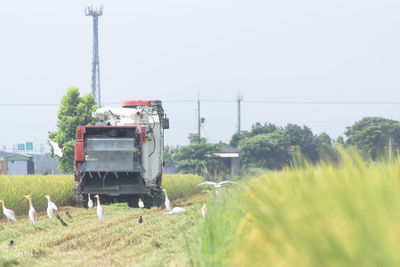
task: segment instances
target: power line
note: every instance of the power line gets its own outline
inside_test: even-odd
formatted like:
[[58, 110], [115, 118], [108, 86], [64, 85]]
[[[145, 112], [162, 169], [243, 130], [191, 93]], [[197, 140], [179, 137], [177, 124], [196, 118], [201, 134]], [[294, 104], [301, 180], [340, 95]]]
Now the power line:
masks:
[[[246, 103], [257, 104], [290, 104], [299, 105], [297, 104], [304, 105], [400, 105], [400, 101], [364, 101], [366, 102], [358, 101], [280, 101], [276, 101], [270, 100], [272, 101], [254, 100], [243, 100], [242, 102]], [[49, 103], [0, 103], [0, 107], [25, 106], [30, 106], [28, 107], [36, 106], [40, 107], [53, 106], [58, 106], [61, 104]], [[195, 99], [186, 99], [184, 100], [163, 100], [162, 103], [181, 103], [185, 102], [190, 103], [195, 103], [199, 100]], [[217, 103], [233, 103], [238, 101], [236, 100], [215, 100], [205, 99], [200, 102]], [[122, 102], [107, 102], [103, 105], [120, 105]]]
[[4, 107], [11, 106], [31, 106], [29, 107], [34, 106], [59, 106], [60, 104], [43, 103], [39, 104], [41, 103], [0, 103], [0, 106], [6, 106]]
[[254, 100], [252, 101], [243, 101], [243, 102], [259, 104], [295, 104], [316, 105], [399, 105], [400, 101], [381, 101], [383, 102], [375, 101], [364, 101], [366, 102], [358, 101], [264, 101]]

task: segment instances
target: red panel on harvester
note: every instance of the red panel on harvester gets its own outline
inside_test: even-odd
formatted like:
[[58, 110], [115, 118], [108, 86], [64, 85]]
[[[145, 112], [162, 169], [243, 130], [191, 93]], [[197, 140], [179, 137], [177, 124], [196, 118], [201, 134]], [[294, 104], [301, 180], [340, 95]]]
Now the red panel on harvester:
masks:
[[128, 101], [123, 101], [122, 106], [123, 107], [128, 107], [145, 106], [151, 106], [151, 100], [126, 100]]
[[144, 143], [146, 142], [146, 127], [142, 126], [141, 129], [141, 142]]
[[85, 132], [86, 132], [86, 126], [78, 126], [76, 129], [76, 141], [83, 141]]
[[76, 142], [75, 147], [75, 162], [83, 162], [84, 160], [84, 142]]

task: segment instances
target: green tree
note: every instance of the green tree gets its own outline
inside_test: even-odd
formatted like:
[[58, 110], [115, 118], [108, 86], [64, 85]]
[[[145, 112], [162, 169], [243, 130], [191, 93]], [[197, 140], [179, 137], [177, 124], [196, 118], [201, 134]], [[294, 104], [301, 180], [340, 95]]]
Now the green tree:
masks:
[[163, 159], [166, 167], [167, 166], [172, 166], [174, 165], [172, 160], [172, 156], [179, 148], [178, 146], [174, 147], [166, 145], [163, 152]]
[[336, 140], [335, 142], [335, 146], [340, 144], [340, 145], [344, 146], [345, 144], [345, 142], [343, 136], [339, 136]]
[[232, 136], [229, 144], [234, 147], [238, 147], [240, 141], [246, 137], [250, 136], [249, 132], [245, 131], [240, 131], [242, 132], [237, 132]]
[[323, 132], [319, 135], [318, 136], [316, 140], [317, 140], [318, 151], [320, 159], [332, 162], [338, 160], [338, 156], [336, 151], [335, 150], [332, 140], [329, 136], [328, 134]]
[[230, 145], [236, 147], [238, 147], [240, 141], [245, 138], [248, 137], [252, 137], [261, 134], [270, 133], [280, 129], [275, 125], [270, 123], [266, 123], [262, 124], [258, 122], [253, 125], [251, 130], [250, 132], [246, 131], [236, 132], [232, 137], [230, 141]]
[[212, 144], [208, 143], [206, 138], [201, 138], [196, 134], [190, 134], [188, 138], [190, 142], [188, 146], [178, 147], [172, 155], [172, 160], [176, 169], [181, 173], [191, 173], [201, 175], [208, 177], [212, 177], [212, 171], [217, 167], [218, 163], [212, 156], [218, 149], [218, 144]]
[[280, 169], [284, 166], [287, 161], [290, 161], [291, 157], [290, 139], [289, 139], [284, 130], [279, 129], [272, 132], [260, 134], [256, 135], [252, 137], [248, 137], [241, 140], [238, 147], [240, 151], [241, 163], [246, 168], [250, 167], [254, 167], [272, 169]]
[[[96, 109], [95, 99], [91, 93], [81, 97], [78, 89], [71, 86], [61, 100], [61, 104], [57, 115], [58, 119], [57, 124], [57, 131], [49, 132], [49, 138], [58, 144], [63, 150], [63, 157], [58, 159], [58, 168], [63, 173], [71, 173], [73, 170], [74, 155], [75, 135], [76, 127], [79, 125], [87, 125], [94, 124], [94, 119], [92, 118], [92, 114]], [[52, 155], [54, 158], [53, 150], [52, 148]]]
[[306, 126], [301, 127], [295, 124], [288, 124], [285, 128], [286, 133], [287, 137], [291, 140], [296, 140], [296, 146], [299, 147], [301, 152], [303, 156], [310, 160], [314, 163], [319, 160], [318, 145], [317, 139], [311, 130], [311, 129]]
[[400, 140], [400, 122], [394, 120], [377, 117], [366, 117], [355, 123], [344, 132], [347, 138], [346, 145], [350, 145], [356, 148], [365, 156], [370, 157], [374, 160], [383, 157], [388, 146], [389, 137], [392, 137], [394, 150], [399, 148]]

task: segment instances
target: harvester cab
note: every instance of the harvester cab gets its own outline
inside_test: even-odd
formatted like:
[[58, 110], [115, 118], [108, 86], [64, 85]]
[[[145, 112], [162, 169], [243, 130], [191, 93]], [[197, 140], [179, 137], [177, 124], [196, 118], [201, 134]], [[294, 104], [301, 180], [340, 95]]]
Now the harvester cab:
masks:
[[169, 128], [169, 121], [164, 112], [161, 101], [124, 101], [121, 108], [112, 108], [103, 107], [98, 109], [92, 114], [96, 121], [96, 125], [78, 126], [76, 130], [75, 157], [75, 200], [81, 202], [85, 208], [88, 194], [99, 194], [104, 202], [128, 202], [130, 206], [137, 207], [139, 197], [143, 199], [146, 207], [158, 206], [164, 202], [164, 196], [161, 190], [163, 160], [164, 130]]

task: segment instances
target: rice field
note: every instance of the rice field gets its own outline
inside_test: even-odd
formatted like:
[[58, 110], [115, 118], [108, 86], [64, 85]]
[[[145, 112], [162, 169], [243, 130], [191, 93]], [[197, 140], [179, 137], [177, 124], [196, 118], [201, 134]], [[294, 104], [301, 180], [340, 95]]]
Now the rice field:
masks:
[[202, 188], [196, 185], [203, 182], [205, 180], [201, 176], [188, 174], [175, 174], [173, 175], [163, 175], [162, 187], [167, 191], [169, 199], [173, 200], [176, 199], [183, 198], [191, 196], [200, 192]]
[[364, 162], [357, 154], [350, 152], [342, 152], [340, 165], [335, 167], [325, 164], [314, 166], [305, 164], [302, 168], [287, 169], [281, 172], [272, 172], [251, 180], [246, 185], [234, 188], [209, 200], [207, 217], [204, 222], [199, 222], [198, 237], [189, 245], [192, 264], [196, 266], [400, 266], [400, 256], [398, 250], [400, 246], [400, 163], [398, 159], [391, 164]]
[[[95, 211], [65, 207], [61, 208], [61, 213], [68, 209], [73, 213], [74, 219], [66, 219], [70, 227], [63, 227], [56, 221], [50, 221], [41, 213], [38, 227], [32, 228], [26, 215], [16, 224], [10, 224], [4, 221], [0, 222], [0, 264], [43, 265], [67, 264], [72, 266], [99, 264], [107, 265], [174, 266], [372, 266], [400, 266], [400, 260], [400, 164], [399, 158], [392, 163], [376, 162], [366, 162], [355, 153], [341, 151], [341, 162], [333, 166], [329, 164], [311, 165], [299, 160], [297, 166], [278, 172], [267, 172], [255, 178], [242, 180], [240, 185], [229, 185], [217, 195], [211, 190], [197, 186], [202, 180], [200, 176], [182, 175], [165, 175], [163, 181], [173, 205], [184, 206], [188, 212], [174, 216], [164, 216], [164, 207], [147, 210], [130, 209], [124, 203], [104, 206], [107, 219], [106, 224], [100, 225], [97, 220]], [[23, 195], [29, 192], [21, 188], [27, 183], [19, 182], [18, 195], [22, 193], [22, 199], [18, 200], [16, 191], [3, 189], [3, 185], [11, 186], [8, 178], [0, 177], [0, 199], [3, 194], [26, 205]], [[207, 206], [207, 218], [201, 217], [201, 206], [204, 200]], [[32, 188], [39, 197], [47, 181], [40, 186]], [[15, 238], [16, 246], [12, 249], [8, 247], [9, 238]], [[69, 183], [73, 178], [59, 176], [60, 182]], [[143, 215], [146, 223], [142, 225], [137, 223], [138, 215]], [[15, 251], [27, 252], [23, 256], [15, 255]]]
[[[201, 215], [200, 210], [200, 204], [207, 196], [206, 191], [186, 199], [172, 200], [172, 204], [186, 208], [186, 213], [167, 216], [163, 215], [165, 211], [164, 207], [147, 209], [130, 208], [126, 204], [120, 203], [108, 205], [102, 205], [106, 219], [103, 223], [99, 222], [95, 208], [87, 209], [66, 206], [59, 209], [59, 213], [68, 225], [64, 227], [55, 219], [51, 220], [44, 214], [39, 214], [39, 224], [34, 227], [30, 224], [28, 216], [21, 216], [16, 224], [0, 220], [0, 266], [123, 266], [190, 266], [190, 261], [186, 248], [186, 240], [196, 234], [194, 226]], [[71, 213], [72, 219], [65, 216], [67, 210]], [[143, 223], [138, 222], [139, 216], [143, 217]], [[8, 246], [11, 240], [15, 242], [13, 246]]]
[[[0, 199], [4, 200], [7, 208], [12, 209], [18, 215], [24, 214], [29, 208], [28, 200], [24, 196], [31, 194], [34, 201], [36, 210], [41, 211], [39, 210], [45, 211], [47, 207], [47, 200], [44, 195], [49, 194], [51, 197], [53, 202], [60, 206], [69, 205], [73, 191], [74, 184], [72, 175], [38, 175], [16, 176], [10, 176], [2, 175], [0, 178]], [[4, 219], [4, 215], [0, 216]]]
[[[4, 200], [7, 208], [12, 209], [18, 215], [25, 214], [29, 207], [28, 201], [24, 196], [31, 194], [33, 198], [34, 204], [37, 211], [45, 211], [47, 207], [47, 200], [44, 195], [49, 194], [53, 202], [60, 206], [70, 205], [74, 186], [74, 180], [72, 175], [38, 175], [16, 176], [10, 176], [2, 175], [0, 178], [0, 199]], [[169, 198], [173, 200], [184, 197], [187, 197], [200, 192], [201, 188], [195, 186], [203, 181], [202, 177], [194, 175], [178, 175], [164, 175], [163, 180], [163, 187], [167, 190]], [[5, 218], [2, 215], [0, 218]]]
[[[185, 207], [187, 213], [170, 216], [164, 216], [164, 207], [141, 210], [130, 208], [124, 203], [108, 205], [102, 205], [106, 219], [104, 223], [100, 223], [97, 217], [95, 208], [89, 210], [75, 207], [65, 206], [69, 204], [73, 189], [73, 179], [72, 175], [62, 176], [0, 176], [0, 198], [4, 198], [7, 206], [20, 214], [17, 223], [0, 220], [0, 266], [52, 266], [56, 265], [77, 266], [87, 266], [97, 264], [108, 266], [130, 266], [134, 265], [149, 266], [189, 266], [189, 259], [185, 245], [187, 238], [193, 234], [194, 225], [200, 215], [200, 201], [208, 196], [208, 192], [201, 192], [201, 188], [195, 185], [203, 181], [203, 177], [192, 175], [164, 175], [163, 185], [169, 191], [169, 197], [173, 205]], [[64, 226], [56, 219], [50, 220], [45, 213], [47, 201], [43, 196], [48, 193], [53, 196], [53, 200], [59, 207], [58, 213], [69, 226]], [[35, 226], [31, 225], [27, 216], [28, 204], [24, 196], [30, 193], [33, 197], [34, 206], [39, 213], [39, 223]], [[67, 209], [72, 215], [72, 219], [65, 215]], [[143, 224], [138, 223], [139, 215], [143, 217]], [[12, 239], [14, 246], [8, 246]]]

